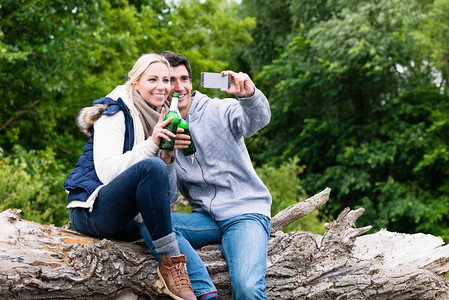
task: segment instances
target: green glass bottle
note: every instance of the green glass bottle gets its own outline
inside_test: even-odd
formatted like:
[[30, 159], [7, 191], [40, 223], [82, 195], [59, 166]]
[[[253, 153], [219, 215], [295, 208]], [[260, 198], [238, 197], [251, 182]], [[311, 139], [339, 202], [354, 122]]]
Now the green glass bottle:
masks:
[[[164, 120], [166, 120], [171, 117], [175, 118], [163, 129], [167, 129], [176, 135], [179, 122], [178, 114], [177, 113], [178, 107], [179, 95], [178, 93], [174, 93], [172, 97], [172, 98], [169, 111], [167, 115], [165, 116]], [[160, 143], [159, 148], [162, 150], [168, 151], [172, 151], [174, 150], [175, 138], [170, 138], [170, 142], [163, 138], [160, 138]]]
[[190, 145], [186, 148], [182, 149], [182, 151], [183, 155], [188, 156], [193, 154], [196, 152], [196, 148], [193, 141], [187, 122], [183, 119], [181, 118], [179, 123], [179, 127], [183, 129], [184, 129], [184, 131], [183, 133], [188, 135], [190, 138]]

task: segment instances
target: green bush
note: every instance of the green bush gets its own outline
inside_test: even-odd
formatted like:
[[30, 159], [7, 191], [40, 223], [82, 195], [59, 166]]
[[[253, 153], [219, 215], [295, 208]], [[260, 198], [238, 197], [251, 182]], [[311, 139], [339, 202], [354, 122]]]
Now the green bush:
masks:
[[[271, 193], [273, 202], [271, 212], [273, 217], [282, 210], [296, 203], [303, 201], [307, 198], [306, 193], [302, 186], [298, 175], [302, 173], [305, 167], [298, 165], [298, 158], [294, 157], [283, 163], [280, 167], [276, 168], [266, 165], [256, 169], [256, 171]], [[325, 216], [317, 211], [319, 210], [314, 210], [304, 217], [294, 222], [285, 228], [284, 232], [295, 231], [309, 231], [318, 234], [323, 234], [325, 230], [324, 228]]]
[[19, 146], [15, 146], [12, 154], [6, 154], [0, 147], [0, 212], [10, 208], [17, 208], [22, 210], [21, 218], [45, 224], [54, 224], [57, 226], [62, 226], [68, 222], [68, 211], [66, 208], [66, 195], [62, 187], [63, 182], [66, 177], [66, 173], [63, 167], [56, 161], [54, 152], [50, 149], [38, 151], [27, 151]]

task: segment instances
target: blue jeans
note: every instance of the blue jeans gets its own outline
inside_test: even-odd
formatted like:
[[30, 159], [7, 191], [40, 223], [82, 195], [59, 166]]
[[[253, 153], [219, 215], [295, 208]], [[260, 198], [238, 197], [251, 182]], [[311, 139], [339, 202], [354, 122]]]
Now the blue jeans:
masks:
[[[223, 221], [215, 221], [208, 215], [201, 213], [172, 213], [173, 230], [176, 234], [180, 250], [186, 254], [188, 274], [194, 291], [197, 296], [203, 295], [216, 290], [202, 261], [194, 249], [210, 244], [217, 243], [222, 243], [222, 252], [227, 262], [232, 286], [234, 299], [266, 299], [265, 292], [265, 275], [267, 258], [268, 242], [271, 224], [268, 217], [258, 214], [246, 214]], [[147, 231], [142, 230], [142, 235], [145, 240], [151, 241]]]
[[143, 160], [133, 165], [121, 173], [108, 184], [101, 189], [95, 202], [92, 212], [85, 208], [71, 208], [70, 213], [70, 219], [75, 229], [81, 233], [100, 238], [110, 238], [128, 241], [133, 241], [141, 238], [139, 225], [132, 220], [140, 212], [146, 225], [145, 231], [150, 233], [154, 240], [164, 237], [172, 232], [169, 193], [169, 184], [167, 167], [163, 161], [155, 156]]

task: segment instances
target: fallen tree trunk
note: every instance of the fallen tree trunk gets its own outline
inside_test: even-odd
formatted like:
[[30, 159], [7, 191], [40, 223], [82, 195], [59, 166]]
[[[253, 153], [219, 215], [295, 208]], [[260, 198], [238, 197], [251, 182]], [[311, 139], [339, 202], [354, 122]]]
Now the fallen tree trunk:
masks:
[[[281, 231], [287, 225], [322, 205], [328, 200], [330, 189], [326, 189], [320, 193], [281, 212], [272, 219], [272, 234], [269, 242], [267, 276], [267, 299], [449, 299], [449, 282], [443, 277], [449, 269], [449, 247], [439, 238], [431, 235], [394, 233], [382, 230], [374, 234], [363, 235], [372, 227], [356, 228], [355, 223], [364, 210], [345, 209], [336, 220], [326, 226], [325, 235], [318, 235], [307, 232], [295, 232], [285, 233]], [[18, 217], [18, 211], [8, 210], [0, 213], [0, 299], [167, 299], [156, 274], [157, 261], [143, 243], [124, 243], [115, 241], [95, 239], [72, 231], [23, 220]], [[231, 289], [226, 264], [221, 254], [219, 245], [211, 245], [198, 250], [209, 271], [222, 299], [231, 299]]]

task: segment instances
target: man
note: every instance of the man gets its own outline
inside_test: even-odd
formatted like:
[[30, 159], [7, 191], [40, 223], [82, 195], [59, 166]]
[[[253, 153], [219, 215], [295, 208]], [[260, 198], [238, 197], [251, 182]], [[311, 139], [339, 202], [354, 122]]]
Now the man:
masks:
[[192, 213], [173, 213], [172, 221], [181, 250], [186, 254], [188, 271], [195, 293], [199, 299], [218, 298], [214, 287], [201, 260], [193, 248], [199, 248], [208, 244], [221, 243], [223, 254], [228, 264], [234, 299], [265, 299], [265, 276], [267, 256], [267, 248], [270, 231], [270, 222], [271, 196], [268, 190], [254, 170], [243, 137], [249, 137], [268, 124], [271, 116], [269, 104], [262, 92], [258, 90], [247, 74], [223, 70], [222, 74], [231, 76], [231, 88], [221, 90], [238, 98], [236, 99], [213, 99], [197, 91], [191, 94], [192, 88], [192, 76], [189, 62], [183, 55], [166, 50], [162, 54], [172, 66], [170, 95], [176, 91], [179, 95], [178, 109], [183, 118], [188, 122], [191, 135], [196, 147], [196, 153], [190, 156], [184, 156], [180, 150], [176, 150], [175, 161], [178, 189], [189, 202], [192, 207]]

